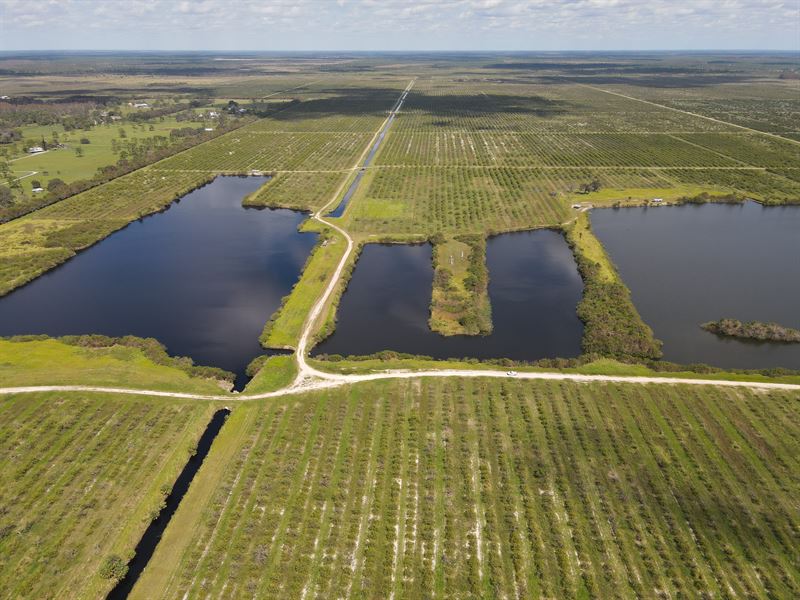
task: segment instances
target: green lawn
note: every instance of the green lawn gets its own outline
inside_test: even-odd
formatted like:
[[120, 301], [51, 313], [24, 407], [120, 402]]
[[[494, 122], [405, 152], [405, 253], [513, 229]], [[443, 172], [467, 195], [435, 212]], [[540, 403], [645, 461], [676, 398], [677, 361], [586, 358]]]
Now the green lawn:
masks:
[[[33, 170], [38, 173], [22, 180], [25, 193], [31, 195], [31, 181], [38, 180], [46, 190], [48, 180], [58, 178], [68, 183], [83, 179], [89, 179], [95, 175], [98, 168], [116, 163], [121, 155], [112, 151], [112, 138], [121, 144], [126, 141], [142, 140], [159, 135], [169, 137], [170, 130], [182, 127], [201, 127], [203, 124], [188, 122], [178, 123], [173, 117], [162, 120], [140, 125], [131, 123], [95, 126], [88, 131], [78, 130], [66, 132], [59, 126], [38, 126], [31, 128], [22, 128], [25, 138], [43, 136], [48, 143], [52, 140], [52, 131], [58, 132], [60, 142], [66, 144], [67, 148], [50, 150], [44, 153], [15, 157], [10, 166], [15, 177], [25, 176]], [[90, 139], [90, 144], [80, 144], [81, 138]], [[126, 132], [126, 138], [120, 138], [120, 128]], [[81, 148], [82, 156], [76, 154], [76, 148]], [[149, 131], [152, 124], [153, 131]]]
[[118, 346], [107, 348], [89, 348], [70, 345], [52, 339], [41, 341], [19, 342], [0, 339], [0, 386], [11, 387], [38, 385], [93, 385], [190, 392], [209, 394], [221, 394], [225, 391], [214, 381], [191, 376], [177, 368], [153, 363], [137, 348]]

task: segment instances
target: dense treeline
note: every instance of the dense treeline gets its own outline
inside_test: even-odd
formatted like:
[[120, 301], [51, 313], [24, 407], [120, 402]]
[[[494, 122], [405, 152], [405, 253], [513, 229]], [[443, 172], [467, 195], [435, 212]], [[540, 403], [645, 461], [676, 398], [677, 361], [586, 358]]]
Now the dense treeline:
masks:
[[567, 238], [575, 257], [578, 269], [584, 283], [583, 297], [577, 306], [577, 314], [584, 324], [584, 332], [582, 342], [582, 351], [586, 354], [594, 354], [624, 360], [658, 359], [662, 356], [661, 342], [656, 339], [652, 331], [642, 320], [632, 301], [629, 290], [619, 279], [609, 281], [602, 279], [600, 265], [577, 251], [574, 237], [571, 233]]
[[787, 343], [800, 343], [800, 330], [782, 326], [776, 323], [767, 323], [755, 321], [745, 322], [729, 318], [702, 324], [701, 328], [718, 335], [758, 341], [765, 341]]

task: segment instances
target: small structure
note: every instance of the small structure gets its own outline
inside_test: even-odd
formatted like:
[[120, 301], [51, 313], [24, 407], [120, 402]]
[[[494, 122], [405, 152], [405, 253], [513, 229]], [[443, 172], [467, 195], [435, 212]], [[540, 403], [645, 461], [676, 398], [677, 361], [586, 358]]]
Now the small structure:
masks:
[[36, 146], [28, 148], [28, 153], [34, 154], [36, 153], [40, 153], [45, 151], [43, 147], [39, 146]]
[[220, 114], [216, 111], [211, 111], [208, 113], [208, 117], [211, 118], [217, 118], [219, 115]]
[[215, 129], [208, 127], [206, 127], [205, 129], [204, 127], [204, 131], [209, 132], [213, 131]]
[[133, 103], [132, 107], [133, 106], [135, 108], [149, 108], [149, 104], [144, 102], [141, 102], [137, 103]]
[[652, 202], [655, 204], [659, 204], [663, 203], [663, 198], [653, 198]]
[[32, 188], [32, 190], [33, 193], [40, 193], [44, 191], [44, 189], [40, 187], [36, 187]]
[[10, 97], [7, 95], [2, 95], [1, 97], [0, 95], [0, 100], [10, 100]]

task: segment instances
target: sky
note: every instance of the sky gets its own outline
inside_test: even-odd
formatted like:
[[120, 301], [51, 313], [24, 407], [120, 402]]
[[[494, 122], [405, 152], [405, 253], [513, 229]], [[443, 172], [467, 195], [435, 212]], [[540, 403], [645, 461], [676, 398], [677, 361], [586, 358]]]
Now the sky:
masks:
[[561, 50], [764, 49], [800, 51], [800, 0], [257, 0], [0, 0], [0, 50], [136, 50], [357, 51], [498, 50], [510, 51]]

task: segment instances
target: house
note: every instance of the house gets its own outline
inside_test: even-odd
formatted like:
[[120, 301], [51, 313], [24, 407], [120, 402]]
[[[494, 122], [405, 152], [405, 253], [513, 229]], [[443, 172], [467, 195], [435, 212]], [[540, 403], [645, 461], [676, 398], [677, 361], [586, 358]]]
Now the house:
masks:
[[28, 153], [34, 154], [35, 153], [40, 153], [45, 151], [43, 147], [39, 146], [36, 146], [28, 148]]

